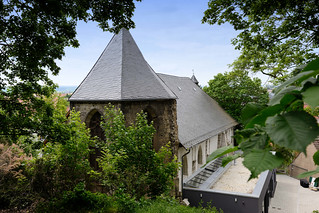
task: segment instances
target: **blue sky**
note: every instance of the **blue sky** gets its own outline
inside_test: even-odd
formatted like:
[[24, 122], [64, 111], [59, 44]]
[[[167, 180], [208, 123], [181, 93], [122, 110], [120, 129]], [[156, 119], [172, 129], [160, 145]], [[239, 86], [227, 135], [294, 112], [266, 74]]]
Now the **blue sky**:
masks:
[[[195, 74], [201, 85], [204, 85], [218, 73], [222, 73], [226, 71], [230, 71], [228, 67], [239, 54], [231, 44], [231, 39], [237, 36], [237, 32], [233, 30], [231, 26], [227, 24], [220, 26], [214, 26], [200, 23], [204, 12], [207, 8], [208, 0], [146, 0], [136, 3], [136, 8], [133, 19], [137, 27], [130, 31], [146, 60], [154, 70], [155, 72], [181, 76], [191, 77], [193, 68]], [[76, 86], [80, 84], [92, 67], [112, 37], [111, 33], [102, 31], [97, 25], [97, 23], [89, 22], [90, 23], [79, 22], [77, 29], [77, 37], [80, 43], [80, 48], [67, 48], [65, 57], [57, 63], [61, 68], [60, 75], [52, 79], [61, 86], [72, 85]]]

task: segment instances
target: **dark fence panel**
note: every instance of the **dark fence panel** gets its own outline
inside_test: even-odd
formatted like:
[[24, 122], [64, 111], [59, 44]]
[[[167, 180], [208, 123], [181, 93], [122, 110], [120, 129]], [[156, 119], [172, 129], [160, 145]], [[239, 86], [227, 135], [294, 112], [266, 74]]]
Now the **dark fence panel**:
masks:
[[274, 196], [275, 191], [277, 182], [276, 181], [276, 175], [275, 171], [269, 171], [262, 182], [258, 182], [253, 193], [251, 194], [237, 193], [218, 191], [207, 189], [202, 189], [186, 187], [183, 188], [183, 198], [187, 198], [191, 206], [201, 206], [205, 207], [210, 206], [214, 206], [218, 209], [222, 209], [226, 213], [268, 213], [269, 204], [270, 198]]

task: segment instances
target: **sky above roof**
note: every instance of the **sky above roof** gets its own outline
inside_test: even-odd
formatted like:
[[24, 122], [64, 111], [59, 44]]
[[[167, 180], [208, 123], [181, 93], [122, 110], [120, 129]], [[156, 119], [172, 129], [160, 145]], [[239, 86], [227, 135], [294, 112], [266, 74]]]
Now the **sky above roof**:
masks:
[[[137, 28], [129, 30], [141, 51], [146, 61], [148, 62], [155, 72], [179, 76], [191, 77], [194, 72], [199, 84], [203, 86], [218, 73], [223, 73], [231, 70], [227, 67], [239, 56], [239, 52], [235, 50], [231, 43], [231, 39], [236, 37], [237, 33], [230, 25], [226, 24], [219, 26], [214, 26], [200, 23], [204, 12], [207, 8], [208, 0], [176, 0], [172, 1], [166, 0], [146, 0], [136, 3], [136, 8], [133, 19]], [[77, 28], [77, 37], [80, 43], [80, 48], [66, 48], [66, 55], [58, 64], [61, 68], [60, 74], [51, 78], [60, 86], [73, 85], [78, 86], [91, 69], [112, 37], [113, 33], [104, 32], [98, 27], [97, 23], [91, 22], [87, 23], [79, 22]]]

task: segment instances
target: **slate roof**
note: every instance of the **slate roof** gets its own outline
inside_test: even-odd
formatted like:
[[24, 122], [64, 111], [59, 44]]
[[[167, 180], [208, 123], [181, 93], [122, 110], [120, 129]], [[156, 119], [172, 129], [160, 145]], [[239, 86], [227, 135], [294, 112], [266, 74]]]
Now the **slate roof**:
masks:
[[192, 75], [192, 79], [185, 77], [180, 77], [162, 74], [156, 74], [145, 60], [129, 31], [122, 29], [118, 34], [113, 37], [91, 70], [69, 99], [70, 102], [81, 101], [120, 101], [155, 100], [176, 99], [177, 103], [177, 112], [178, 134], [181, 144], [186, 148], [193, 146], [237, 124], [217, 103], [198, 87], [196, 77]]
[[178, 136], [181, 143], [186, 149], [201, 142], [226, 130], [231, 127], [235, 126], [237, 122], [221, 108], [215, 100], [214, 100], [203, 91], [188, 77], [180, 77], [163, 74], [157, 74], [175, 94], [178, 97], [177, 102], [177, 114]]
[[142, 54], [128, 30], [122, 29], [119, 33], [113, 36], [113, 37], [101, 55], [91, 70], [69, 99], [69, 101], [121, 101], [146, 100], [177, 99], [174, 94], [155, 73], [145, 60]]

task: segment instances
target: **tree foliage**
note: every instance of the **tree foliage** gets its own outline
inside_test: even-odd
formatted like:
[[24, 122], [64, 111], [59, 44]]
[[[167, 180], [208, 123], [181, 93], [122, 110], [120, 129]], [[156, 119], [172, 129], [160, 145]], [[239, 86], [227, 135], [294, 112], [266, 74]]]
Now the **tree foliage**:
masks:
[[113, 1], [107, 0], [103, 1], [97, 0], [90, 1], [86, 0], [80, 1], [67, 0], [63, 1], [37, 1], [33, 0], [29, 1], [9, 0], [7, 1], [0, 1], [0, 112], [0, 134], [12, 136], [23, 135], [29, 135], [35, 132], [42, 135], [47, 135], [48, 133], [43, 127], [53, 122], [50, 118], [53, 110], [45, 102], [43, 96], [49, 96], [53, 93], [55, 86], [48, 74], [58, 75], [60, 68], [56, 65], [56, 60], [60, 60], [64, 54], [64, 49], [69, 46], [76, 47], [80, 46], [76, 37], [76, 29], [77, 21], [96, 21], [102, 29], [113, 32], [117, 32], [122, 28], [131, 28], [135, 26], [131, 19], [135, 6], [134, 1], [130, 0]]
[[213, 77], [215, 78], [208, 82], [208, 86], [205, 86], [203, 89], [206, 93], [219, 103], [219, 105], [229, 113], [232, 117], [238, 121], [241, 121], [240, 115], [243, 108], [250, 102], [255, 102], [261, 104], [266, 104], [268, 101], [268, 94], [266, 89], [261, 86], [261, 80], [257, 78], [250, 78], [247, 72], [241, 71], [233, 71], [231, 72], [222, 74], [220, 73]]
[[30, 208], [30, 205], [35, 204], [40, 200], [44, 201], [57, 198], [60, 199], [64, 191], [72, 190], [78, 183], [88, 181], [89, 176], [88, 174], [91, 170], [88, 159], [90, 150], [88, 146], [93, 144], [90, 134], [84, 123], [81, 122], [79, 113], [72, 111], [68, 119], [66, 116], [66, 100], [57, 93], [51, 97], [46, 99], [46, 103], [54, 108], [52, 115], [53, 124], [49, 128], [52, 133], [56, 133], [55, 137], [48, 137], [44, 143], [44, 139], [36, 135], [29, 137], [20, 136], [16, 142], [17, 145], [11, 145], [9, 140], [5, 143], [8, 145], [0, 144], [0, 159], [1, 163], [0, 170], [1, 181], [0, 188], [0, 203], [4, 203], [0, 208], [22, 209], [26, 208]]
[[102, 124], [102, 128], [104, 129], [107, 143], [102, 148], [102, 155], [98, 162], [102, 171], [98, 174], [103, 184], [111, 194], [127, 194], [130, 198], [137, 199], [144, 197], [155, 197], [169, 191], [173, 185], [173, 181], [177, 173], [178, 165], [176, 156], [173, 156], [171, 148], [169, 143], [157, 152], [153, 149], [153, 135], [155, 130], [152, 124], [147, 124], [146, 114], [138, 114], [134, 124], [126, 127], [124, 117], [121, 111], [113, 106], [109, 106], [105, 109], [105, 113]]
[[[319, 58], [307, 65], [300, 73], [286, 81], [275, 90], [275, 96], [269, 102], [267, 106], [263, 106], [255, 103], [248, 104], [242, 112], [242, 116], [244, 119], [244, 129], [236, 132], [235, 138], [239, 144], [237, 149], [242, 150], [242, 155], [238, 155], [245, 158], [243, 164], [252, 172], [250, 178], [255, 178], [263, 171], [279, 167], [289, 156], [286, 151], [288, 149], [306, 153], [306, 147], [315, 140], [319, 133], [318, 123], [314, 117], [304, 110], [304, 105], [310, 102], [313, 109], [319, 106], [318, 94], [314, 88], [319, 87]], [[234, 147], [226, 147], [221, 151], [217, 151], [211, 155], [218, 158], [220, 155], [230, 153], [234, 151]], [[319, 154], [313, 156], [316, 165], [319, 161]], [[317, 173], [319, 168], [314, 171], [311, 171], [305, 174], [306, 175]], [[274, 149], [277, 153], [274, 155], [269, 152]]]
[[[38, 155], [34, 157], [33, 161], [29, 163], [28, 170], [32, 189], [46, 199], [50, 199], [61, 196], [63, 191], [72, 190], [77, 184], [88, 180], [88, 174], [91, 169], [89, 162], [89, 155], [90, 151], [89, 146], [93, 144], [93, 142], [89, 133], [89, 129], [86, 128], [85, 124], [81, 122], [79, 112], [72, 111], [68, 122], [62, 122], [58, 124], [68, 133], [66, 137], [61, 137], [61, 140], [65, 139], [65, 141], [49, 141], [40, 151]], [[59, 120], [55, 120], [56, 122], [60, 122]]]
[[303, 0], [299, 1], [283, 0], [279, 1], [273, 0], [252, 1], [244, 0], [233, 1], [225, 0], [210, 0], [202, 22], [208, 23], [212, 25], [216, 24], [220, 25], [227, 22], [240, 32], [237, 37], [232, 40], [232, 43], [241, 53], [239, 57], [232, 65], [235, 69], [249, 70], [252, 72], [259, 72], [281, 81], [286, 80], [290, 71], [314, 59], [318, 56], [318, 51], [315, 49], [319, 47], [319, 6], [316, 0]]

